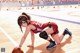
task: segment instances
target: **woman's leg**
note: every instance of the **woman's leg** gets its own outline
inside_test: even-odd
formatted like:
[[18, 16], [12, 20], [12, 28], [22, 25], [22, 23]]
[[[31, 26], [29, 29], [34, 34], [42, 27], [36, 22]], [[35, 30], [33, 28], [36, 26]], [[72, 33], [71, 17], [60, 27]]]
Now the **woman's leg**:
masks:
[[52, 40], [48, 35], [49, 35], [53, 32], [52, 28], [48, 28], [46, 29], [39, 34], [40, 37], [44, 39], [49, 41], [50, 43], [47, 47], [48, 50], [54, 48], [56, 44], [55, 41]]
[[[43, 31], [39, 34], [40, 37], [44, 39], [49, 41], [50, 43], [51, 44], [47, 46], [47, 49], [49, 49], [53, 48], [56, 44], [55, 43], [48, 35], [52, 35], [51, 34], [54, 33], [53, 28], [54, 27], [49, 28], [49, 27]], [[67, 30], [65, 29], [62, 35], [60, 37], [57, 32], [57, 34], [54, 34], [52, 36], [52, 37], [56, 42], [57, 44], [61, 44], [60, 43], [63, 39], [66, 34], [69, 34], [71, 37], [71, 33]]]
[[73, 34], [67, 29], [65, 29], [63, 33], [61, 33], [63, 34], [59, 36], [58, 34], [53, 34], [52, 36], [54, 40], [55, 40], [57, 44], [60, 44], [66, 34], [68, 34], [70, 36]]
[[64, 35], [59, 36], [58, 34], [53, 34], [52, 37], [57, 44], [60, 44], [64, 37]]

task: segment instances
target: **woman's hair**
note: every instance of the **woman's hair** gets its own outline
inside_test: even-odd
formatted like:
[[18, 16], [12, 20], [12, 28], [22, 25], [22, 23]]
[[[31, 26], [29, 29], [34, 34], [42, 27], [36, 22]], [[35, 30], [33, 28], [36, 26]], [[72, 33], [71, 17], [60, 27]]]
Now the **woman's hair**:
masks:
[[30, 16], [28, 15], [24, 12], [21, 14], [27, 16], [28, 20], [31, 20]]
[[22, 15], [19, 16], [17, 21], [19, 26], [22, 32], [22, 27], [21, 26], [23, 22], [26, 22], [29, 26], [29, 22], [27, 21], [31, 20], [30, 17], [30, 16], [23, 12]]

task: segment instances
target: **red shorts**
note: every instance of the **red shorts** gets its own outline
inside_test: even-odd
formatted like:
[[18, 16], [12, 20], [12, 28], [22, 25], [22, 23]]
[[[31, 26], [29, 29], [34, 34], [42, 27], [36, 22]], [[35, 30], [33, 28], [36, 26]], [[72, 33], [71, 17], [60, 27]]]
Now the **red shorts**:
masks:
[[53, 24], [52, 23], [53, 31], [54, 31], [51, 35], [59, 33], [58, 26]]
[[46, 26], [51, 25], [51, 27], [52, 27], [54, 32], [51, 34], [51, 35], [59, 33], [58, 26], [56, 23], [52, 22], [48, 22], [48, 23], [43, 24], [43, 28], [48, 27]]

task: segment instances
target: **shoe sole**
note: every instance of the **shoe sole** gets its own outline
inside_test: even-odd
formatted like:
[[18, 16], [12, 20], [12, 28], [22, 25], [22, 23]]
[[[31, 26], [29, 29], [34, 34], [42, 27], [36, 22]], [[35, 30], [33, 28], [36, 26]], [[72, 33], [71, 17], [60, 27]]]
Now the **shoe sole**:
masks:
[[50, 48], [47, 48], [47, 50], [51, 50], [51, 49], [56, 47], [56, 45]]

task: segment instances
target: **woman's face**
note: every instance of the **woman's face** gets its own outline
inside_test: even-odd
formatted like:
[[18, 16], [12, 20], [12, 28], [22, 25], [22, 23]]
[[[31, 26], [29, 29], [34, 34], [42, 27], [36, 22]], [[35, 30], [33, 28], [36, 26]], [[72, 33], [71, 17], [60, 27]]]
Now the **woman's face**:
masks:
[[22, 21], [22, 25], [20, 26], [24, 27], [27, 27], [27, 23], [24, 21]]

